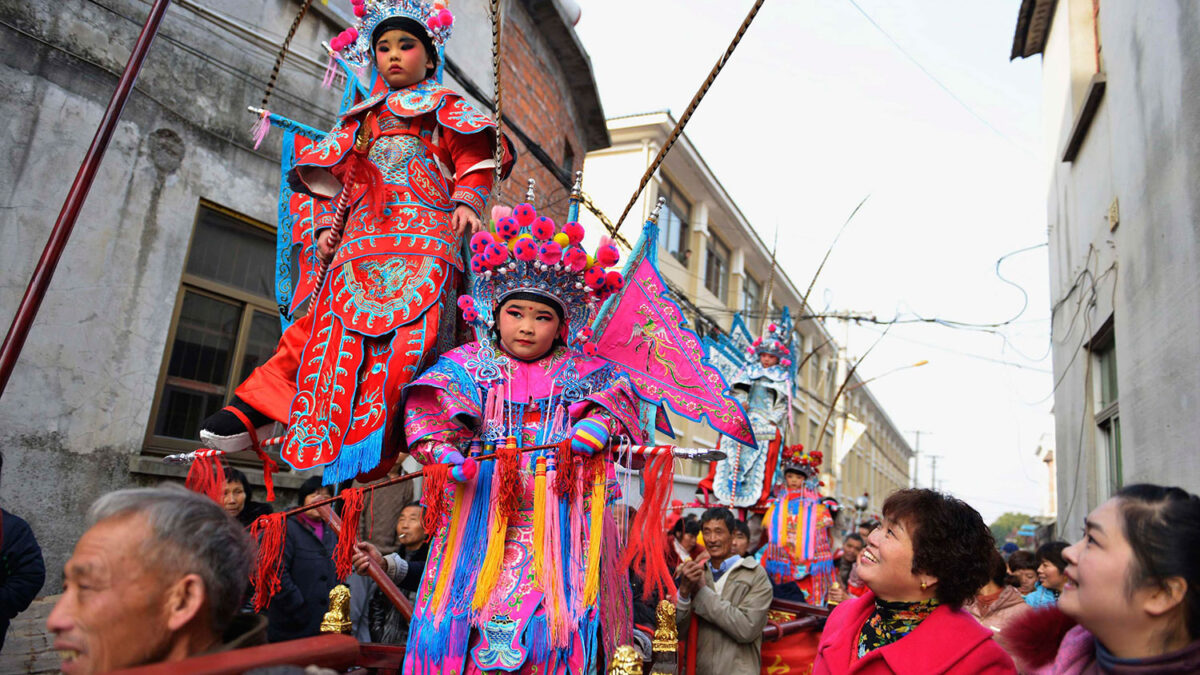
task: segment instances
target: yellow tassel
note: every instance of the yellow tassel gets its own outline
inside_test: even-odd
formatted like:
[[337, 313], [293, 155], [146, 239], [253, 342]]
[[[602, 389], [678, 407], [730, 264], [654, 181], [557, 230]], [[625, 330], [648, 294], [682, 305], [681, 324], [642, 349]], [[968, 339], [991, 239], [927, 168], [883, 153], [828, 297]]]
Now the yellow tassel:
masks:
[[598, 594], [599, 580], [599, 573], [603, 527], [603, 517], [606, 506], [606, 477], [603, 471], [597, 469], [590, 497], [590, 527], [588, 532], [589, 542], [584, 596], [585, 600], [585, 607], [595, 606]]
[[543, 540], [545, 524], [545, 481], [546, 462], [544, 458], [537, 458], [536, 465], [534, 487], [533, 534], [535, 582], [544, 592], [548, 592], [545, 582], [545, 553], [543, 549]]
[[464, 496], [465, 484], [458, 483], [455, 490], [454, 502], [451, 513], [451, 523], [446, 537], [441, 559], [437, 582], [434, 589], [433, 598], [435, 612], [440, 615], [444, 610], [447, 599], [447, 590], [451, 580], [451, 572], [453, 563], [458, 554], [456, 543], [458, 532], [461, 525], [461, 506]]

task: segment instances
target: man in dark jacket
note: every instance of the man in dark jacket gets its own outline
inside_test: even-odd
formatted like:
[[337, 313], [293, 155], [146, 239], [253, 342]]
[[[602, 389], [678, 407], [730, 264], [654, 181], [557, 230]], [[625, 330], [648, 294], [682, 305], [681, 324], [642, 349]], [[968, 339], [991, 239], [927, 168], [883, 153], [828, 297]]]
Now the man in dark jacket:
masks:
[[[45, 567], [40, 547], [29, 525], [22, 518], [0, 509], [0, 598], [0, 649], [2, 649], [11, 620], [28, 607], [45, 584]], [[0, 474], [3, 467], [3, 454], [0, 454]]]
[[[287, 532], [279, 576], [281, 588], [272, 599], [267, 609], [269, 641], [278, 642], [318, 635], [322, 618], [328, 609], [330, 591], [339, 583], [332, 558], [338, 540], [333, 528], [322, 520], [315, 510], [287, 518]], [[331, 497], [331, 488], [321, 485], [321, 476], [312, 476], [299, 489], [300, 504], [306, 504]]]

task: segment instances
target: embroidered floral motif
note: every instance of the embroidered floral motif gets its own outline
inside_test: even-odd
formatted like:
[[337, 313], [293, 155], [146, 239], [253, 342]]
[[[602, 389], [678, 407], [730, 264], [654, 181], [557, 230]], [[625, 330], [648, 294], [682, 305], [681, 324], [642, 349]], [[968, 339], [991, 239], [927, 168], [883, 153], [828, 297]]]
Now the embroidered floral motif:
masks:
[[889, 602], [876, 599], [875, 610], [863, 626], [858, 639], [858, 655], [860, 659], [871, 651], [895, 642], [913, 631], [936, 609], [939, 603], [932, 598], [926, 601], [912, 603], [906, 602]]

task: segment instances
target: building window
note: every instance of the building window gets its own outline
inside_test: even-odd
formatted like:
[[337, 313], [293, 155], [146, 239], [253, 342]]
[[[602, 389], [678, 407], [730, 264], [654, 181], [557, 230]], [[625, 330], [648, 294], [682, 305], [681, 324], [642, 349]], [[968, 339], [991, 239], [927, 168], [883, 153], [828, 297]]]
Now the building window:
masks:
[[1108, 494], [1113, 494], [1123, 486], [1123, 475], [1120, 419], [1119, 415], [1117, 358], [1112, 320], [1110, 317], [1088, 346], [1095, 361], [1095, 367], [1098, 379], [1098, 410], [1095, 416], [1102, 443]]
[[747, 319], [748, 325], [753, 326], [755, 323], [755, 316], [761, 309], [762, 295], [762, 287], [753, 277], [747, 274], [744, 280], [743, 287], [742, 308], [743, 314]]
[[561, 166], [562, 169], [569, 174], [574, 170], [575, 154], [572, 146], [569, 140], [564, 137], [563, 144], [564, 149], [563, 154], [563, 158]]
[[707, 246], [705, 272], [705, 286], [711, 292], [723, 303], [727, 302], [726, 294], [730, 255], [730, 249], [715, 236], [709, 236]]
[[664, 208], [659, 218], [659, 245], [687, 267], [689, 252], [687, 247], [691, 205], [671, 182], [664, 179], [659, 186], [659, 196], [665, 198]]
[[274, 296], [275, 237], [272, 228], [215, 205], [203, 203], [199, 207], [194, 232], [169, 333], [165, 361], [152, 412], [146, 445], [167, 450], [195, 448], [201, 421], [227, 404], [236, 385], [272, 355], [282, 332]]

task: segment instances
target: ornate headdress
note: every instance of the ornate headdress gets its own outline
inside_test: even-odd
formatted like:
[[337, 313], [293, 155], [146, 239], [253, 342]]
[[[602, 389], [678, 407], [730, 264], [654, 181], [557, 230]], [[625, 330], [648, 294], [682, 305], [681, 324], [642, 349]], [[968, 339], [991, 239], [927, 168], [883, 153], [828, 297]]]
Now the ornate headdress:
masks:
[[583, 249], [584, 227], [573, 219], [558, 227], [550, 217], [539, 216], [531, 203], [533, 181], [531, 180], [526, 202], [513, 208], [510, 213], [500, 208], [494, 209], [495, 230], [476, 233], [470, 240], [471, 294], [460, 297], [458, 303], [465, 320], [475, 326], [477, 336], [482, 343], [490, 340], [489, 330], [495, 325], [495, 308], [507, 298], [519, 293], [532, 293], [552, 300], [563, 310], [564, 328], [562, 336], [568, 347], [579, 350], [586, 356], [594, 356], [596, 348], [591, 342], [590, 322], [599, 304], [623, 287], [624, 279], [619, 271], [607, 269], [619, 263], [620, 255], [614, 241], [602, 236], [594, 257]]
[[786, 370], [792, 363], [790, 357], [792, 353], [790, 346], [791, 338], [789, 331], [775, 323], [771, 323], [767, 327], [764, 336], [756, 339], [748, 350], [752, 355], [757, 356], [764, 354], [770, 354], [780, 358], [780, 363]]
[[357, 20], [355, 25], [341, 32], [330, 41], [330, 47], [339, 54], [344, 61], [361, 66], [373, 63], [374, 48], [371, 42], [375, 29], [386, 20], [396, 18], [406, 18], [411, 19], [426, 29], [427, 34], [440, 56], [446, 42], [450, 36], [454, 18], [447, 6], [446, 0], [351, 0]]
[[790, 470], [799, 472], [807, 478], [812, 478], [818, 475], [820, 465], [823, 459], [823, 455], [818, 449], [806, 453], [802, 444], [784, 446], [781, 459], [784, 471]]

